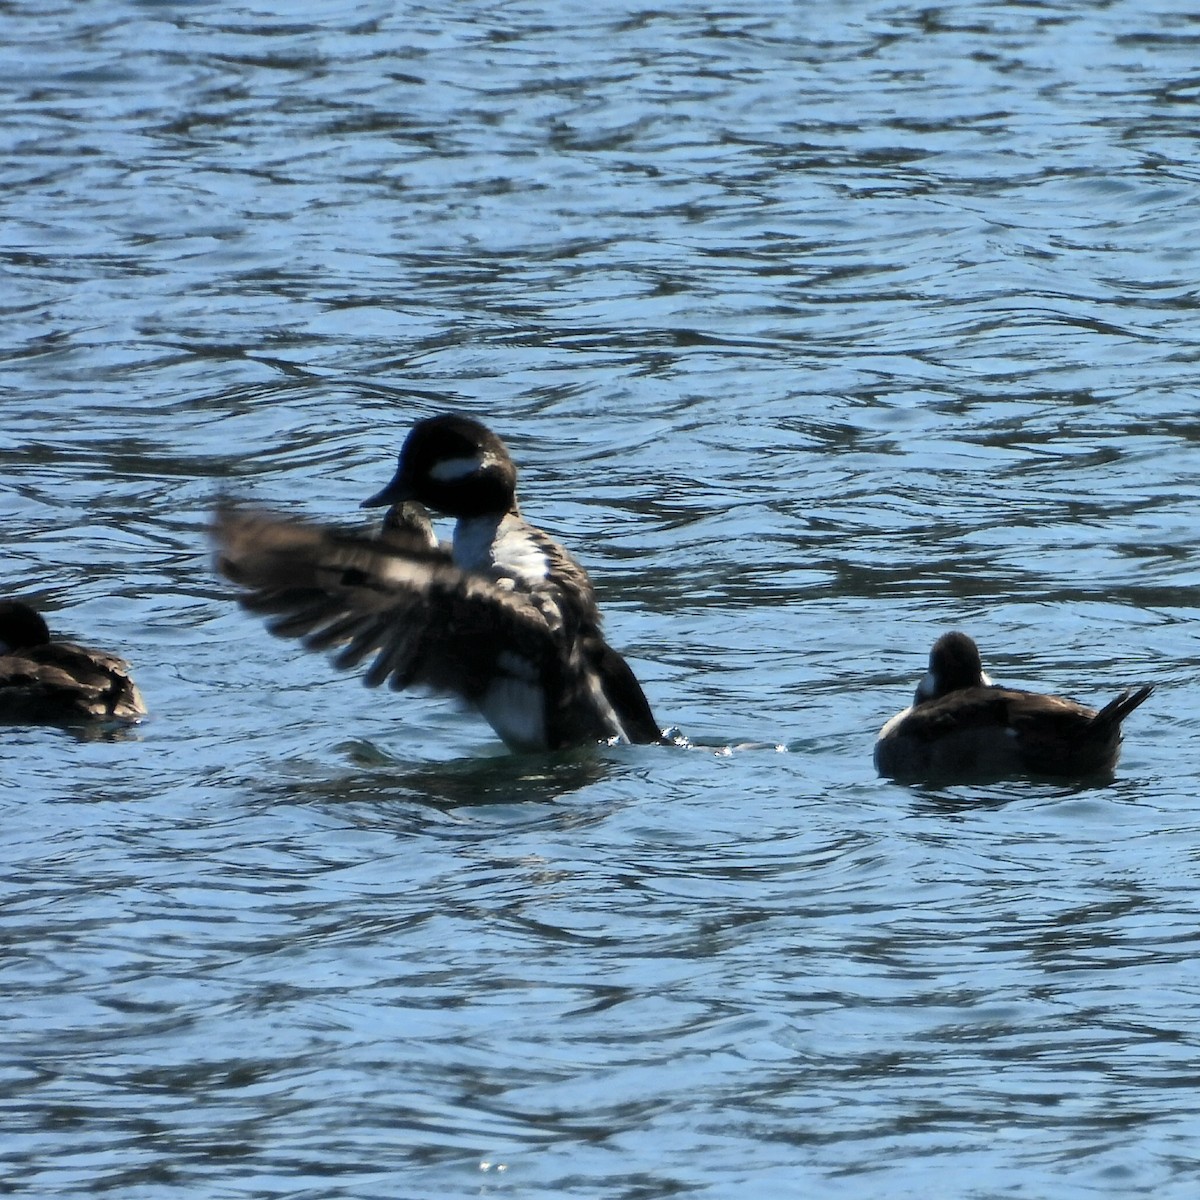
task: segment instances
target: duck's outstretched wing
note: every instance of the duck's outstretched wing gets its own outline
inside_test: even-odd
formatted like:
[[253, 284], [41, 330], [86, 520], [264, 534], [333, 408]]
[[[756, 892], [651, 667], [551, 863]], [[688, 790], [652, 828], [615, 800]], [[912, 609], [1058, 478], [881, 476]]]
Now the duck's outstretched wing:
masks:
[[527, 683], [561, 669], [561, 649], [538, 606], [526, 595], [506, 590], [484, 576], [464, 572], [431, 553], [412, 553], [391, 541], [226, 504], [218, 509], [212, 529], [218, 570], [245, 590], [240, 602], [248, 610], [269, 616], [266, 628], [277, 636], [298, 639], [307, 650], [334, 651], [332, 662], [339, 669], [352, 669], [373, 655], [363, 680], [369, 687], [387, 683], [396, 691], [414, 684], [480, 704], [499, 677], [509, 676]]

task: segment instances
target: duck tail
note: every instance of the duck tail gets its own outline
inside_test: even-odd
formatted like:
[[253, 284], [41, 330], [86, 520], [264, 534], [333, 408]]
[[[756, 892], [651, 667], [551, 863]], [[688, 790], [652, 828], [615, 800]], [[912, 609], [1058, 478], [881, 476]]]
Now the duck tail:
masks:
[[1092, 728], [1098, 734], [1104, 735], [1118, 730], [1125, 718], [1144, 702], [1153, 692], [1153, 685], [1144, 685], [1135, 689], [1127, 689], [1097, 712], [1092, 721]]

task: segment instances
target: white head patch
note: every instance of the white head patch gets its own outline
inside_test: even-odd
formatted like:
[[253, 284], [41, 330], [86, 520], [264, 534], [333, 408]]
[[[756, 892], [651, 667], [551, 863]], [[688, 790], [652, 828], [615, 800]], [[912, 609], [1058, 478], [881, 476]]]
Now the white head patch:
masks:
[[482, 454], [440, 460], [429, 470], [429, 476], [432, 480], [442, 483], [448, 483], [463, 480], [479, 472], [486, 464], [486, 456]]

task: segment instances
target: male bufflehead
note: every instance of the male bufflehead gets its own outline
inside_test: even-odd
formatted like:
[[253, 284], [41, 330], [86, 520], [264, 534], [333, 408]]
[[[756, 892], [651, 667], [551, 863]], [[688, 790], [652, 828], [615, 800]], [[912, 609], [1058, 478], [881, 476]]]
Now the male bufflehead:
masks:
[[135, 719], [147, 715], [146, 705], [131, 678], [128, 664], [118, 656], [72, 643], [52, 639], [46, 621], [28, 603], [12, 600], [0, 601], [0, 722], [11, 724], [61, 724], [94, 719]]
[[[371, 687], [387, 681], [395, 691], [412, 685], [456, 695], [477, 709], [512, 750], [546, 750], [599, 741], [652, 743], [663, 736], [632, 670], [601, 634], [601, 619], [590, 578], [561, 545], [521, 517], [515, 496], [516, 469], [503, 442], [480, 422], [456, 414], [418, 421], [405, 440], [394, 480], [363, 506], [392, 505], [383, 534], [374, 537], [227, 506], [219, 510], [214, 527], [220, 571], [247, 589], [243, 606], [272, 616], [270, 632], [300, 639], [307, 650], [337, 649], [333, 665], [346, 670], [375, 655], [364, 680]], [[451, 547], [441, 547], [423, 523], [421, 505], [458, 519]]]
[[968, 635], [955, 631], [939, 638], [930, 652], [928, 673], [920, 682], [912, 705], [889, 720], [879, 734], [873, 755], [879, 774], [901, 780], [999, 777], [1016, 774], [1079, 777], [1111, 773], [1119, 757], [1122, 721], [1151, 695], [1152, 686], [1129, 689], [1098, 711], [1064, 698], [997, 686], [984, 674], [977, 645]]

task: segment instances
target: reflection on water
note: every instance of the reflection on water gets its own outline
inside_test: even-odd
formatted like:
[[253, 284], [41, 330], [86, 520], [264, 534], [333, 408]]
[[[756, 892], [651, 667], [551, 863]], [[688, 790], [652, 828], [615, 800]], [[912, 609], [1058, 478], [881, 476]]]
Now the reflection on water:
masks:
[[352, 773], [333, 778], [298, 780], [277, 785], [278, 795], [296, 799], [306, 796], [315, 801], [366, 801], [398, 798], [443, 809], [457, 809], [475, 805], [548, 803], [598, 784], [616, 772], [600, 747], [552, 754], [514, 755], [490, 746], [488, 753], [433, 765], [409, 763], [371, 743], [357, 740], [335, 747], [356, 768]]
[[[527, 1195], [962, 1194], [1190, 1196], [1194, 1191], [1195, 753], [1196, 201], [1193, 20], [1170, 5], [797, 8], [767, 0], [729, 11], [472, 3], [462, 8], [168, 4], [62, 5], [32, 0], [0, 14], [5, 371], [0, 466], [6, 592], [36, 594], [61, 629], [85, 631], [130, 657], [154, 718], [120, 739], [11, 728], [0, 739], [6, 1006], [0, 1156], [10, 1190], [147, 1197], [181, 1187], [239, 1196]], [[452, 406], [494, 424], [520, 461], [525, 512], [575, 549], [596, 580], [611, 640], [692, 747], [638, 747], [506, 756], [482, 723], [438, 699], [375, 693], [262, 632], [212, 574], [205, 531], [215, 496], [227, 490], [324, 521], [355, 523], [415, 419]], [[899, 788], [872, 774], [873, 736], [908, 697], [932, 640], [950, 627], [974, 634], [998, 679], [1089, 700], [1153, 682], [1111, 785]]]

